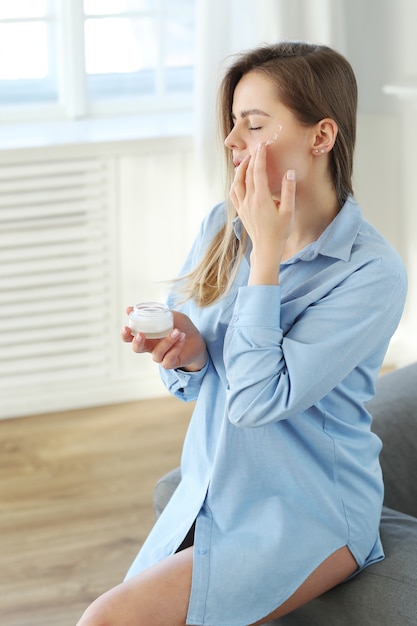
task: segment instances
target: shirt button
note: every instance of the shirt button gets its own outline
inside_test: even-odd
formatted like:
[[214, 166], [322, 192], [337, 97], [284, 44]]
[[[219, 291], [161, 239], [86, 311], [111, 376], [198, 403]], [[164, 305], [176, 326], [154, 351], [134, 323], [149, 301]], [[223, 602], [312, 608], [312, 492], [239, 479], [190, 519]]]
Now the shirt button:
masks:
[[206, 552], [207, 552], [205, 548], [200, 548], [199, 550], [198, 548], [198, 553], [202, 555], [206, 554]]

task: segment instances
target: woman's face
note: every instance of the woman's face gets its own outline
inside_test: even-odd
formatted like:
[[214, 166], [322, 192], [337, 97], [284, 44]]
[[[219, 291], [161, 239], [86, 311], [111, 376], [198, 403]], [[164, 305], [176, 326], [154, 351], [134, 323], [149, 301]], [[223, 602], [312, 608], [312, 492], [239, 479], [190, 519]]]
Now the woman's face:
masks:
[[311, 165], [314, 140], [314, 132], [312, 128], [301, 124], [290, 110], [281, 103], [277, 96], [276, 89], [270, 79], [263, 75], [255, 72], [250, 72], [241, 78], [234, 91], [232, 109], [232, 115], [235, 125], [225, 140], [225, 145], [232, 151], [235, 168], [247, 156], [255, 153], [258, 144], [267, 143], [267, 172], [269, 185], [272, 196], [276, 199], [280, 199], [281, 182], [284, 174], [288, 169], [294, 169], [296, 173], [298, 186], [308, 174]]

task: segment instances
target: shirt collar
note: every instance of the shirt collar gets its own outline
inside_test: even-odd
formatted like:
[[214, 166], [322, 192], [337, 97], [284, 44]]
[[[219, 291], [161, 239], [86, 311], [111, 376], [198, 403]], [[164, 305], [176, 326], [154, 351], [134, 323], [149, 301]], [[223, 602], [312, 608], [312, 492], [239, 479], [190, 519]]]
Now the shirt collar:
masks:
[[[310, 261], [315, 259], [319, 254], [325, 256], [331, 257], [345, 261], [349, 260], [351, 255], [352, 249], [363, 220], [361, 209], [354, 198], [350, 196], [345, 203], [340, 211], [317, 240], [308, 245], [293, 257], [284, 262], [290, 264], [297, 260]], [[242, 230], [243, 226], [240, 218], [236, 217], [233, 221], [233, 227], [237, 238], [241, 241]], [[250, 242], [248, 242], [250, 249], [251, 247]], [[250, 250], [246, 250], [246, 255], [249, 251]]]
[[315, 258], [319, 254], [325, 256], [331, 257], [345, 261], [349, 261], [352, 251], [353, 246], [363, 221], [361, 209], [353, 197], [349, 197], [339, 212], [322, 234], [319, 239], [308, 246], [299, 254], [302, 256], [304, 252], [309, 251], [309, 257], [313, 251], [313, 255], [311, 258]]

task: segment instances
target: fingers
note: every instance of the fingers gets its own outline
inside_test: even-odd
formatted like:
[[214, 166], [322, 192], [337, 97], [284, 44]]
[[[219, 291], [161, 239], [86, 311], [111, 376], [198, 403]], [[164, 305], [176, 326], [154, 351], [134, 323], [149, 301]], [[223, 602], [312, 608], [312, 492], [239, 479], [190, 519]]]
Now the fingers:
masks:
[[250, 160], [250, 156], [248, 154], [245, 158], [235, 170], [235, 176], [231, 188], [229, 196], [233, 204], [237, 211], [239, 211], [240, 205], [244, 200], [246, 193], [246, 174], [249, 164]]
[[256, 192], [262, 194], [269, 194], [269, 189], [266, 164], [267, 143], [259, 143], [253, 155], [247, 155], [236, 169], [235, 175], [230, 192], [229, 196], [238, 213], [246, 199], [254, 197]]
[[[147, 340], [145, 335], [139, 332], [134, 335], [133, 336], [130, 327], [124, 327], [121, 331], [121, 337], [124, 342], [132, 344], [132, 350], [137, 353], [151, 352], [152, 348], [152, 340]], [[153, 343], [155, 343], [160, 340], [153, 340]]]
[[[259, 202], [263, 202], [270, 198], [270, 194], [267, 169], [267, 149], [268, 143], [260, 143], [252, 156], [247, 156], [236, 169], [235, 177], [231, 189], [230, 197], [238, 213], [245, 200], [251, 199]], [[286, 173], [283, 179], [281, 193], [281, 199], [280, 204], [284, 204], [286, 208], [294, 210], [296, 185], [295, 178], [295, 171], [290, 169]]]
[[152, 359], [157, 363], [168, 369], [177, 367], [179, 362], [179, 357], [185, 341], [186, 335], [178, 329], [175, 328], [168, 336], [160, 340], [153, 346], [152, 353]]
[[166, 369], [172, 369], [180, 366], [180, 356], [184, 346], [186, 334], [175, 328], [168, 336], [161, 339], [147, 339], [145, 334], [139, 332], [134, 336], [131, 335], [130, 328], [126, 327], [122, 329], [121, 334], [123, 341], [132, 343], [132, 351], [138, 354], [146, 353], [150, 353], [154, 362], [159, 364]]
[[[182, 353], [185, 341], [185, 336], [182, 332], [183, 337], [180, 337], [176, 343], [165, 353], [161, 361], [157, 361], [163, 368], [168, 369], [175, 369], [182, 366]], [[153, 354], [153, 359], [155, 362], [155, 358]]]
[[279, 208], [279, 213], [281, 220], [282, 231], [288, 238], [291, 233], [293, 228], [295, 215], [296, 178], [295, 171], [290, 169], [285, 174], [282, 181], [281, 194], [281, 200]]
[[253, 158], [251, 160], [251, 169], [249, 178], [254, 186], [258, 189], [269, 190], [267, 173], [266, 162], [266, 158], [267, 148], [266, 143], [258, 144], [256, 151]]
[[131, 333], [131, 329], [128, 327], [126, 326], [121, 329], [120, 334], [123, 342], [130, 343], [132, 342], [134, 338]]
[[280, 212], [288, 212], [293, 214], [295, 210], [296, 179], [296, 175], [294, 170], [290, 169], [285, 173], [282, 181], [281, 194]]

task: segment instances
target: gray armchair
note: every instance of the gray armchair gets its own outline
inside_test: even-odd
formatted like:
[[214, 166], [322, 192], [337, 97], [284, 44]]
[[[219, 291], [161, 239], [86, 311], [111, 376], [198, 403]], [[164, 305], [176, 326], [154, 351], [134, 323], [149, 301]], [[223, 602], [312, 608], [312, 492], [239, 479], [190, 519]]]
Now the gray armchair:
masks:
[[[368, 407], [373, 416], [373, 429], [383, 441], [381, 460], [385, 484], [385, 497], [380, 529], [386, 557], [383, 561], [370, 566], [350, 581], [339, 586], [290, 614], [271, 624], [286, 626], [417, 626], [417, 362], [386, 374], [377, 380], [377, 394]], [[176, 469], [159, 480], [155, 488], [154, 503], [156, 517], [161, 513], [180, 480], [180, 470]]]

